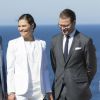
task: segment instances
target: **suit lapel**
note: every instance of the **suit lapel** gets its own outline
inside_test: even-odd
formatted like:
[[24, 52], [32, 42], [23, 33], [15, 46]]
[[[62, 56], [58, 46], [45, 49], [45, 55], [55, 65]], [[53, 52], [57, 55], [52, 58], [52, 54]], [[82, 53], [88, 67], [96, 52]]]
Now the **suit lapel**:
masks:
[[23, 37], [20, 37], [19, 44], [20, 48], [19, 46], [20, 52], [23, 52], [21, 53], [22, 55], [23, 56], [26, 58], [27, 58], [27, 54], [25, 45]]
[[59, 45], [58, 50], [60, 51], [58, 51], [60, 54], [60, 58], [65, 65], [65, 61], [63, 53], [63, 36], [64, 35], [60, 34], [59, 39], [58, 43], [59, 41], [58, 45], [59, 43], [58, 47]]

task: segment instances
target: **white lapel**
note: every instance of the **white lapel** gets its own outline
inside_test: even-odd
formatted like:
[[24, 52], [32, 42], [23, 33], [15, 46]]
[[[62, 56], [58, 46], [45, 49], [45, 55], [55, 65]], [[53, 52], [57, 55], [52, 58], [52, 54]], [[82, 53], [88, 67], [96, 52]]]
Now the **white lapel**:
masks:
[[20, 56], [25, 63], [25, 67], [26, 66], [28, 65], [28, 61], [27, 54], [24, 41], [23, 37], [21, 37], [19, 38], [17, 43], [19, 43], [17, 45], [18, 49], [17, 47], [18, 56]]
[[26, 56], [27, 58], [27, 54], [25, 45], [23, 37], [21, 37], [20, 36], [18, 45], [20, 50], [20, 51], [23, 55], [21, 56]]

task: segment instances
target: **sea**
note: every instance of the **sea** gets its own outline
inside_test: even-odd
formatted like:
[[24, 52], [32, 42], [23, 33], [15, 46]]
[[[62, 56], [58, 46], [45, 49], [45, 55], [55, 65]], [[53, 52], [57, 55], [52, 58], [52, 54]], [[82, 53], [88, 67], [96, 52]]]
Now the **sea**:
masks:
[[[93, 40], [93, 42], [96, 48], [97, 62], [97, 71], [95, 76], [92, 82], [90, 87], [92, 92], [92, 99], [90, 100], [100, 100], [100, 25], [76, 25], [76, 29], [83, 33], [84, 34], [92, 38]], [[48, 66], [50, 71], [49, 75], [50, 73], [51, 85], [54, 77], [50, 62], [49, 49], [50, 51], [50, 44], [52, 36], [54, 36], [56, 34], [60, 34], [60, 30], [58, 26], [59, 25], [37, 25], [37, 26], [33, 34], [34, 34], [35, 37], [46, 41], [47, 45], [47, 50], [48, 62]], [[2, 37], [2, 41], [3, 51], [5, 66], [6, 64], [6, 52], [9, 40], [14, 39], [20, 36], [20, 35], [17, 29], [17, 25], [15, 26], [0, 26], [0, 36]]]

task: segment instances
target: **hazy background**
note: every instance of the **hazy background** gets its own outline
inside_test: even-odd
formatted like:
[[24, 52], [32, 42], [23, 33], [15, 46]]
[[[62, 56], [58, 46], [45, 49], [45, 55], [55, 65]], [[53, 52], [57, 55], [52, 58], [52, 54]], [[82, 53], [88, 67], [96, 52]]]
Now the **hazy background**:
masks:
[[[91, 88], [93, 96], [92, 100], [100, 100], [100, 43], [99, 45], [100, 41], [100, 0], [0, 0], [0, 36], [2, 36], [3, 51], [4, 59], [7, 59], [6, 58], [6, 51], [7, 49], [8, 41], [15, 38], [19, 36], [19, 31], [18, 33], [17, 26], [18, 22], [17, 21], [20, 16], [25, 13], [30, 13], [34, 18], [36, 22], [37, 26], [37, 27], [34, 33], [35, 33], [36, 37], [40, 37], [38, 38], [45, 40], [47, 43], [47, 45], [48, 59], [49, 57], [50, 43], [52, 36], [59, 32], [60, 31], [58, 26], [59, 14], [63, 9], [68, 8], [69, 8], [75, 11], [77, 18], [77, 28], [80, 32], [84, 33], [90, 37], [92, 38], [96, 48], [97, 60], [97, 72], [95, 76], [93, 82], [92, 80]], [[6, 67], [7, 66], [3, 67], [1, 72], [3, 72], [4, 71], [3, 75], [4, 77], [4, 82], [6, 85], [6, 71]], [[52, 75], [54, 74], [50, 73], [51, 80], [53, 78]], [[50, 63], [50, 59], [49, 62], [49, 68], [51, 68]], [[5, 60], [5, 64], [6, 64], [6, 60]], [[4, 88], [5, 90], [6, 92], [6, 88]]]
[[0, 0], [0, 25], [16, 25], [19, 17], [21, 15], [24, 13], [28, 13], [32, 14], [35, 19], [37, 24], [40, 25], [50, 25], [54, 24], [54, 25], [58, 23], [58, 18], [59, 14], [62, 10], [66, 8], [70, 8], [70, 9], [74, 10], [77, 16], [77, 24], [99, 24], [100, 16], [100, 0]]

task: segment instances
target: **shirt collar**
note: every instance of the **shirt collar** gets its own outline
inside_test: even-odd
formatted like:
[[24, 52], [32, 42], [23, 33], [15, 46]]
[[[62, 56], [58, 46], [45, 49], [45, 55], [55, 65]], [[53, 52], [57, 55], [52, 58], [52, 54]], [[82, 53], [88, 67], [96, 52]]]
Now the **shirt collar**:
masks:
[[76, 31], [76, 29], [73, 29], [75, 30], [71, 33], [70, 34], [70, 35], [68, 36], [73, 37]]

